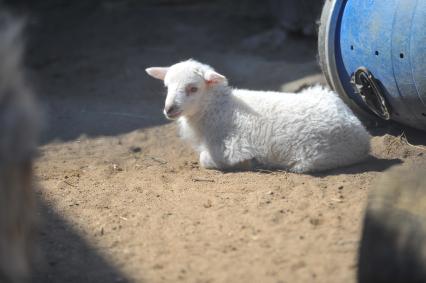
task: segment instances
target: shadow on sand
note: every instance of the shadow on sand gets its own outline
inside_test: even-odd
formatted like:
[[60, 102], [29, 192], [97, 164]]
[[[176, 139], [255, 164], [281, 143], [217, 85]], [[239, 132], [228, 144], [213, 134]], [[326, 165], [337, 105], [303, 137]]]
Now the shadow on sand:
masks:
[[316, 176], [322, 176], [332, 175], [351, 174], [359, 174], [369, 172], [382, 172], [388, 169], [393, 166], [398, 165], [404, 162], [400, 159], [382, 159], [371, 156], [368, 159], [361, 163], [346, 167], [326, 171], [319, 173], [315, 173], [311, 175]]
[[424, 131], [410, 127], [399, 124], [395, 122], [390, 122], [385, 124], [381, 127], [370, 129], [370, 133], [374, 136], [382, 136], [386, 134], [391, 135], [397, 137], [402, 136], [410, 145], [426, 145], [426, 131]]
[[40, 234], [39, 242], [41, 249], [40, 257], [41, 261], [34, 272], [31, 282], [38, 283], [51, 283], [55, 282], [69, 283], [74, 282], [85, 283], [83, 282], [124, 283], [131, 282], [115, 267], [102, 256], [79, 235], [71, 226], [67, 221], [50, 208], [43, 201], [39, 201], [39, 208], [42, 219], [41, 236]]

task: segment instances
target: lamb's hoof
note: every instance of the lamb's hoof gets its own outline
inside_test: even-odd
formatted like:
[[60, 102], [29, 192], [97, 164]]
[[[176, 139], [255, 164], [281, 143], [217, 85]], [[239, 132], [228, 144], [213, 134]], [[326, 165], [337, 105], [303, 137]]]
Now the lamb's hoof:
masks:
[[310, 171], [306, 166], [300, 165], [296, 165], [291, 167], [290, 167], [289, 171], [293, 173], [301, 174], [306, 173]]
[[392, 170], [390, 174], [386, 174], [377, 184], [372, 187], [365, 216], [364, 224], [359, 254], [358, 282], [426, 282], [426, 201], [426, 180], [424, 176], [426, 171], [423, 166], [418, 166], [419, 169], [413, 170], [413, 168]]
[[200, 163], [201, 167], [202, 167], [206, 169], [217, 169], [217, 166], [213, 160], [210, 155], [207, 151], [202, 151], [200, 155]]

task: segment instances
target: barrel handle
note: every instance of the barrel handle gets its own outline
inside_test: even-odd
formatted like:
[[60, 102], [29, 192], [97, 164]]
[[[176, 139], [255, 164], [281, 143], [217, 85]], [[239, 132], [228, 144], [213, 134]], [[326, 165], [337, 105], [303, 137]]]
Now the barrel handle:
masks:
[[385, 99], [382, 89], [373, 75], [366, 67], [360, 67], [352, 74], [350, 83], [353, 87], [356, 94], [359, 95], [368, 108], [375, 114], [381, 118], [385, 120], [390, 120], [390, 109], [389, 105]]

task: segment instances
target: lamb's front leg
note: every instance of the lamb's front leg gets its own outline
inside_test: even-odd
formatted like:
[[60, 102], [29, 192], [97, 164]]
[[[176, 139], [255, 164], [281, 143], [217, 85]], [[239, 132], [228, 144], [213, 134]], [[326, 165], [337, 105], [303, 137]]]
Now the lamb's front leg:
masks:
[[217, 165], [212, 158], [209, 152], [207, 151], [202, 151], [200, 154], [200, 165], [205, 168], [208, 169], [219, 169]]
[[227, 164], [225, 167], [222, 163], [220, 167], [213, 159], [208, 151], [202, 151], [200, 154], [200, 165], [205, 168], [208, 169], [231, 169], [248, 170], [252, 169], [252, 162], [251, 160], [247, 160], [233, 164]]

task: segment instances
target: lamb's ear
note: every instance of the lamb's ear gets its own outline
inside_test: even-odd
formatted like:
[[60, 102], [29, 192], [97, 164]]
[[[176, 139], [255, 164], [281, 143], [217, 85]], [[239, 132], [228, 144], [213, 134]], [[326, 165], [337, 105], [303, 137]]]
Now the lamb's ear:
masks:
[[215, 85], [216, 84], [227, 84], [227, 80], [226, 77], [214, 71], [208, 70], [210, 71], [206, 71], [204, 75], [204, 79], [205, 79], [207, 84]]
[[149, 67], [151, 68], [146, 68], [145, 71], [151, 76], [157, 79], [164, 80], [165, 76], [169, 69], [169, 67]]

